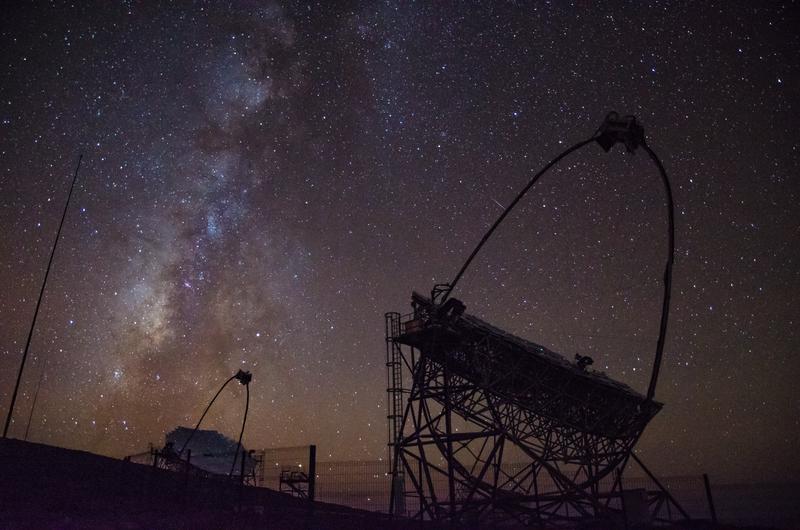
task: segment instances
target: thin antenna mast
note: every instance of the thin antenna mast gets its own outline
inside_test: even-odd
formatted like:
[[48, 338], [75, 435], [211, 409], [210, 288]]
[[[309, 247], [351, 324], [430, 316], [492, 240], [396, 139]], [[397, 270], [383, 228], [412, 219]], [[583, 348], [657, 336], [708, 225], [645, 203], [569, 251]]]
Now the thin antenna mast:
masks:
[[40, 375], [33, 398], [33, 402], [31, 406], [23, 440], [27, 441], [32, 420], [38, 399], [40, 389], [44, 376], [47, 365], [46, 358], [41, 370]]
[[33, 318], [27, 339], [24, 351], [7, 415], [3, 432], [3, 438], [7, 438], [8, 433], [21, 381], [38, 315], [57, 246], [74, 189], [82, 159], [83, 154], [80, 153], [65, 206], [48, 262], [44, 278], [35, 309]]

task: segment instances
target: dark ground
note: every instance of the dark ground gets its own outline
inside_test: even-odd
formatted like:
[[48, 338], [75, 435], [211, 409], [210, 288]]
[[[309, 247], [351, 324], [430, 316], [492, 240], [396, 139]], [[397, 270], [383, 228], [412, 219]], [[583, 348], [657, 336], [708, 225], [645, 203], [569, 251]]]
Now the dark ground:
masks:
[[[239, 486], [185, 475], [88, 453], [21, 441], [0, 439], [0, 529], [227, 529], [347, 529], [436, 529], [439, 525], [406, 520], [393, 520], [384, 515], [321, 502], [310, 503], [269, 489]], [[699, 522], [674, 528], [711, 529], [710, 523]], [[719, 526], [718, 530], [734, 530], [729, 526]], [[599, 526], [583, 526], [588, 530]]]
[[0, 529], [183, 529], [266, 528], [279, 530], [304, 528], [337, 529], [367, 528], [376, 529], [392, 529], [421, 528], [417, 522], [391, 520], [383, 515], [325, 503], [313, 503], [313, 512], [309, 503], [272, 490], [219, 483], [211, 480], [183, 476], [167, 471], [84, 452], [13, 440], [0, 440]]

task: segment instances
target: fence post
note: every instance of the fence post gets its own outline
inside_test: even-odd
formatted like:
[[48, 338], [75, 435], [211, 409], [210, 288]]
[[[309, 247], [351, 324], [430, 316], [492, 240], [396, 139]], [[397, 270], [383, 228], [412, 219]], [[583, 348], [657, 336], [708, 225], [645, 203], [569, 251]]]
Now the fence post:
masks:
[[312, 503], [315, 499], [315, 491], [316, 469], [316, 445], [310, 445], [309, 448], [308, 477], [308, 498]]
[[707, 499], [712, 522], [715, 526], [717, 523], [717, 517], [714, 504], [713, 499], [710, 483], [708, 475], [704, 473], [703, 477]]

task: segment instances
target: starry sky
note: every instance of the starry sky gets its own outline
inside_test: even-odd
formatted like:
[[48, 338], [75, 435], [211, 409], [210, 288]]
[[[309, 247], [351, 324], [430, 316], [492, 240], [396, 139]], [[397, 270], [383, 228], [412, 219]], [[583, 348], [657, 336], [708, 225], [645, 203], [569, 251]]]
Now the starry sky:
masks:
[[[28, 439], [116, 456], [139, 452], [178, 425], [192, 425], [221, 383], [239, 368], [253, 371], [252, 399], [244, 445], [253, 448], [317, 443], [321, 458], [374, 459], [386, 456], [384, 311], [408, 311], [411, 291], [451, 280], [476, 242], [531, 175], [565, 147], [594, 133], [608, 110], [637, 114], [674, 183], [677, 237], [673, 306], [657, 398], [666, 404], [640, 441], [639, 453], [655, 471], [668, 475], [707, 473], [722, 481], [780, 481], [800, 478], [799, 306], [800, 246], [798, 122], [800, 53], [796, 2], [623, 3], [587, 9], [560, 2], [459, 4], [398, 2], [132, 2], [29, 5], [4, 13], [0, 41], [0, 411], [5, 417], [31, 318], [79, 152], [84, 158], [32, 343], [11, 435], [22, 438], [38, 380], [42, 383]], [[590, 146], [566, 160], [537, 184], [480, 254], [454, 293], [475, 315], [572, 358], [576, 352], [594, 357], [594, 367], [645, 391], [657, 335], [666, 235], [664, 198], [657, 172], [645, 155]], [[238, 385], [223, 394], [204, 426], [236, 436], [245, 395]]]

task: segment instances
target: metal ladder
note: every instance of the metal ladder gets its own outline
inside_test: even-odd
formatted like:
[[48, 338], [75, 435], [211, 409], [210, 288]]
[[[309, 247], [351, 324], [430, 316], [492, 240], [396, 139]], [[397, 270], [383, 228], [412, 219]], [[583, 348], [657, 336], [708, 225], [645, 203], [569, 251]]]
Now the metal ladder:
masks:
[[387, 416], [389, 432], [389, 459], [392, 481], [392, 491], [390, 503], [390, 512], [394, 514], [405, 515], [404, 488], [404, 470], [396, 461], [395, 449], [402, 435], [404, 393], [402, 381], [402, 353], [400, 344], [395, 341], [396, 337], [400, 335], [401, 317], [399, 313], [390, 312], [385, 314], [386, 322], [386, 355], [387, 377], [388, 412]]

